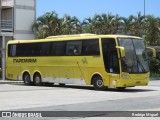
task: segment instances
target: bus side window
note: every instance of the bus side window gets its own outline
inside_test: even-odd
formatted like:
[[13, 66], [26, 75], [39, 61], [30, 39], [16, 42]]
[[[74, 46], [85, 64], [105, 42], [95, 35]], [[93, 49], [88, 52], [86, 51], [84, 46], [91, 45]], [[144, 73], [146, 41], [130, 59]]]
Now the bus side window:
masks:
[[82, 50], [82, 55], [90, 55], [88, 56], [93, 55], [100, 55], [99, 44], [99, 43], [98, 39], [94, 39], [90, 40], [85, 40], [83, 41]]
[[22, 56], [26, 56], [27, 54], [28, 47], [26, 45], [28, 44], [17, 44], [16, 47], [16, 56], [19, 56], [17, 57]]
[[66, 55], [70, 55], [68, 56], [72, 55], [70, 56], [75, 55], [81, 55], [82, 42], [80, 41], [69, 41], [67, 42], [66, 51]]
[[40, 55], [43, 56], [48, 56], [50, 53], [50, 42], [45, 42], [47, 43], [41, 43], [40, 51]]
[[54, 56], [64, 56], [65, 55], [66, 47], [66, 42], [55, 42], [51, 43], [51, 55]]
[[8, 46], [8, 57], [12, 57], [16, 56], [16, 45], [15, 44], [11, 44], [9, 45]]

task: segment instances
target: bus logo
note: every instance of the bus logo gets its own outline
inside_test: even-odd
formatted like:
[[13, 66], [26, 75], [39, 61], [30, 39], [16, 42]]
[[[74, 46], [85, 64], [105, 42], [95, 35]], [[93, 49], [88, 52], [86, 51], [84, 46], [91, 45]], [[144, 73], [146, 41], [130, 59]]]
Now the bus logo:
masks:
[[37, 59], [13, 59], [13, 63], [36, 63], [37, 61]]

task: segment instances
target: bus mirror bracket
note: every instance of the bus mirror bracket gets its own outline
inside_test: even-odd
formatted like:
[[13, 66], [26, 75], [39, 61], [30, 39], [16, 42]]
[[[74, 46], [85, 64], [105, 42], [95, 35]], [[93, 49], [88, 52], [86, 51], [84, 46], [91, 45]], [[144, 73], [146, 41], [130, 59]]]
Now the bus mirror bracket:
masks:
[[155, 49], [150, 47], [146, 47], [147, 50], [151, 50], [153, 54], [152, 57], [155, 58], [156, 58], [156, 50]]
[[118, 46], [115, 47], [120, 51], [121, 58], [125, 57], [125, 51], [124, 47]]

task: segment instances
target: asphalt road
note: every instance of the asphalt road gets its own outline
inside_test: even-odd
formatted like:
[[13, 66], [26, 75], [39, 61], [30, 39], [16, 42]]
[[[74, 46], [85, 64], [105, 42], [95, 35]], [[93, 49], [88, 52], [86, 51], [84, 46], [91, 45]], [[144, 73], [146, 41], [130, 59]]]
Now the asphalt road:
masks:
[[[123, 91], [119, 91], [115, 89], [109, 89], [105, 91], [96, 91], [91, 87], [80, 86], [76, 86], [68, 85], [64, 87], [59, 87], [58, 85], [52, 86], [39, 86], [41, 87], [33, 86], [26, 86], [22, 84], [18, 85], [4, 84], [0, 84], [0, 110], [3, 111], [65, 111], [120, 111], [160, 111], [160, 80], [153, 80], [155, 81], [150, 81], [149, 85], [144, 87], [138, 86], [140, 87], [127, 88], [127, 89]], [[105, 115], [103, 114], [98, 114], [98, 116], [102, 117]], [[91, 117], [95, 115], [96, 114], [90, 114]]]

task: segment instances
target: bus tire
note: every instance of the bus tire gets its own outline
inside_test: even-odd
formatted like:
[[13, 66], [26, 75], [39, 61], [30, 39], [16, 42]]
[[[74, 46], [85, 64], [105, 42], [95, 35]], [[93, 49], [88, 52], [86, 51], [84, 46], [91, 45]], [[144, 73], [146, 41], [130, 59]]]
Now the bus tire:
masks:
[[96, 91], [97, 90], [105, 90], [106, 86], [105, 88], [104, 83], [101, 77], [100, 76], [96, 76], [94, 77], [93, 78], [93, 85]]
[[32, 84], [30, 75], [28, 74], [30, 73], [25, 73], [23, 76], [23, 80], [26, 86], [27, 85], [31, 85]]
[[41, 76], [39, 74], [35, 74], [33, 79], [35, 87], [36, 86], [41, 86], [42, 85]]

